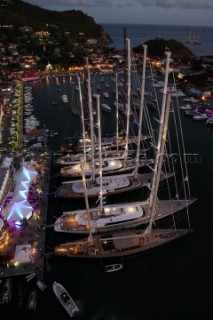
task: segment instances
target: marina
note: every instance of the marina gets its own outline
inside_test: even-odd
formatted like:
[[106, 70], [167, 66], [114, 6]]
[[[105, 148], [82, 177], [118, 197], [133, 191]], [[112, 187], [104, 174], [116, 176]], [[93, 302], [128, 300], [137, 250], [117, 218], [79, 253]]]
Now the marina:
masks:
[[[178, 214], [178, 223], [184, 227], [170, 232], [171, 218], [168, 224], [168, 229], [161, 228], [161, 232], [156, 231], [152, 233], [151, 240], [144, 233], [144, 229], [120, 231], [116, 233], [115, 241], [112, 237], [113, 233], [93, 235], [94, 239], [94, 246], [92, 250], [88, 243], [88, 238], [83, 239], [78, 236], [56, 233], [53, 227], [62, 214], [71, 211], [85, 211], [85, 202], [71, 201], [67, 195], [58, 198], [57, 193], [58, 187], [63, 180], [64, 194], [69, 193], [65, 188], [70, 183], [58, 177], [58, 163], [55, 167], [58, 158], [55, 154], [60, 153], [59, 146], [64, 143], [65, 137], [73, 136], [74, 132], [80, 133], [81, 125], [81, 120], [77, 121], [70, 116], [73, 124], [72, 129], [67, 117], [71, 112], [70, 106], [63, 105], [65, 121], [60, 129], [58, 125], [51, 127], [52, 120], [56, 114], [62, 118], [62, 111], [55, 109], [46, 115], [42, 104], [38, 103], [41, 92], [46, 85], [44, 80], [37, 90], [39, 94], [33, 96], [39, 106], [35, 111], [36, 118], [41, 121], [40, 128], [44, 123], [47, 129], [60, 133], [47, 141], [40, 141], [41, 145], [36, 148], [33, 142], [26, 141], [26, 146], [35, 154], [29, 158], [28, 152], [18, 157], [25, 166], [30, 161], [41, 172], [32, 191], [32, 196], [40, 197], [37, 189], [42, 190], [42, 197], [38, 200], [39, 205], [27, 224], [21, 227], [12, 226], [9, 233], [10, 242], [5, 249], [5, 256], [9, 257], [7, 262], [14, 256], [16, 246], [20, 245], [24, 250], [20, 253], [27, 253], [30, 244], [30, 262], [16, 265], [11, 261], [0, 266], [1, 277], [3, 281], [11, 276], [16, 287], [20, 277], [24, 277], [28, 290], [23, 304], [20, 297], [20, 305], [24, 305], [24, 310], [32, 311], [40, 316], [44, 309], [45, 301], [53, 302], [51, 313], [62, 317], [62, 311], [59, 307], [54, 305], [55, 298], [52, 294], [48, 295], [57, 275], [60, 283], [67, 283], [66, 287], [78, 298], [74, 310], [91, 318], [97, 312], [99, 318], [103, 317], [102, 308], [106, 308], [106, 318], [115, 312], [121, 320], [127, 313], [131, 320], [131, 312], [127, 305], [121, 313], [123, 300], [128, 301], [128, 295], [125, 291], [126, 276], [131, 276], [133, 283], [128, 285], [129, 290], [136, 290], [136, 297], [132, 305], [140, 303], [140, 290], [141, 282], [147, 286], [150, 278], [154, 272], [156, 259], [160, 270], [165, 269], [165, 260], [169, 257], [167, 277], [164, 272], [162, 279], [154, 277], [153, 285], [156, 290], [170, 277], [171, 281], [176, 284], [176, 280], [172, 277], [173, 272], [178, 276], [187, 260], [187, 270], [193, 265], [193, 271], [191, 277], [195, 279], [199, 273], [199, 267], [194, 266], [190, 260], [195, 252], [195, 246], [193, 242], [198, 245], [199, 251], [198, 235], [193, 233], [191, 228], [186, 230], [180, 214]], [[183, 108], [180, 115], [183, 122], [183, 128], [188, 134], [186, 142], [192, 155], [196, 149], [195, 142], [191, 144], [190, 139], [196, 139], [196, 143], [203, 143], [206, 148], [210, 146], [212, 132], [208, 131], [205, 121], [193, 121], [184, 115]], [[105, 289], [108, 293], [113, 295], [114, 290], [119, 293], [124, 291], [123, 299], [117, 298], [115, 303], [109, 308], [106, 293], [101, 298], [99, 284], [93, 283], [96, 306], [100, 303], [102, 307], [97, 310], [93, 307], [90, 295], [79, 287], [83, 287], [86, 282], [88, 288], [96, 278], [101, 284], [101, 291]], [[191, 195], [201, 197], [205, 191], [198, 188], [196, 182], [199, 177], [202, 184], [207, 176], [206, 171], [198, 173], [200, 167], [199, 156], [190, 170], [192, 188]], [[115, 131], [115, 123], [114, 119], [115, 108], [111, 115], [105, 112], [102, 113], [103, 131]], [[192, 206], [193, 213], [190, 217], [199, 231], [204, 229], [204, 220], [198, 227], [198, 212], [201, 208], [201, 202], [193, 204], [195, 198], [190, 198], [189, 202]], [[155, 252], [153, 256], [149, 255], [143, 258], [141, 248], [142, 244], [148, 251], [152, 251], [155, 241], [161, 244], [168, 243], [165, 248]], [[118, 263], [110, 262], [104, 273], [108, 273], [105, 279], [100, 261], [104, 257], [103, 252], [110, 259], [116, 259]], [[72, 257], [85, 257], [85, 253], [91, 262], [77, 262], [70, 259], [64, 261], [65, 256]], [[141, 198], [141, 190], [123, 197], [133, 200]], [[177, 200], [174, 206], [179, 209], [187, 207], [186, 200]], [[193, 285], [188, 283], [184, 296], [191, 292]], [[15, 306], [17, 292], [13, 290], [12, 303]], [[54, 146], [56, 152], [50, 152], [46, 145]], [[183, 287], [186, 280], [186, 275], [179, 279]], [[146, 302], [151, 298], [151, 293], [147, 292], [148, 297], [142, 294]], [[149, 174], [146, 183], [149, 190], [151, 181]], [[212, 173], [208, 166], [208, 179], [211, 181]], [[121, 194], [111, 205], [115, 207], [115, 203], [122, 198]], [[160, 313], [164, 314], [162, 306], [157, 302]], [[80, 307], [83, 300], [87, 305], [84, 310]], [[208, 159], [209, 155], [202, 151], [202, 157]], [[63, 221], [63, 225], [69, 229], [70, 223]], [[55, 81], [52, 77], [52, 87], [55, 92]], [[67, 279], [70, 273], [74, 274], [74, 279]], [[44, 102], [51, 108], [52, 95], [48, 103]], [[63, 156], [69, 158], [70, 154], [61, 152]], [[97, 207], [96, 200], [91, 200], [92, 205]], [[164, 211], [166, 206], [162, 205], [160, 217]], [[69, 77], [66, 77], [67, 88], [69, 88]], [[181, 106], [185, 97], [178, 97], [181, 101]], [[172, 242], [180, 237], [184, 236], [182, 240]], [[120, 270], [125, 265], [123, 272], [113, 272]], [[33, 125], [38, 126], [38, 122], [32, 121]], [[112, 117], [108, 123], [105, 117]], [[38, 297], [35, 292], [35, 288], [38, 289]], [[83, 184], [80, 191], [84, 193]], [[212, 248], [208, 242], [207, 249]], [[31, 135], [27, 131], [25, 137]], [[204, 142], [202, 138], [203, 134], [206, 138]], [[60, 102], [54, 108], [61, 106]], [[95, 263], [93, 257], [98, 257]], [[131, 255], [127, 252], [131, 248]], [[109, 207], [109, 202], [104, 205]], [[208, 254], [205, 249], [203, 254]], [[113, 123], [112, 128], [108, 124]], [[105, 197], [103, 201], [109, 201]], [[202, 259], [197, 257], [200, 263]], [[114, 280], [109, 278], [116, 276]], [[140, 278], [140, 284], [136, 283]], [[180, 304], [183, 310], [184, 304]], [[30, 127], [26, 126], [26, 131]], [[211, 216], [207, 219], [211, 221]], [[208, 240], [204, 237], [204, 242]], [[100, 188], [100, 179], [98, 189]], [[185, 310], [190, 313], [189, 309]], [[84, 233], [88, 234], [88, 230]]]

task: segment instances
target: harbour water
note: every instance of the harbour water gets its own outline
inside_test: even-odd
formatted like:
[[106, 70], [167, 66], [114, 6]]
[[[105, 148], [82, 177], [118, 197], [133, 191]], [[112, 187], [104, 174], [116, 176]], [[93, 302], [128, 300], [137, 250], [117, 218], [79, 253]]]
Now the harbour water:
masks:
[[[87, 260], [61, 259], [52, 255], [47, 256], [44, 281], [47, 285], [47, 289], [43, 292], [38, 292], [38, 303], [37, 310], [33, 313], [17, 310], [17, 286], [20, 279], [14, 279], [14, 287], [11, 305], [0, 306], [1, 320], [12, 319], [58, 319], [65, 320], [69, 318], [66, 312], [56, 299], [52, 290], [52, 283], [56, 281], [63, 284], [77, 304], [80, 310], [79, 319], [88, 320], [136, 320], [145, 319], [149, 320], [212, 319], [213, 315], [212, 304], [213, 270], [213, 238], [212, 233], [213, 217], [212, 212], [213, 154], [212, 144], [213, 138], [213, 128], [208, 128], [204, 122], [195, 122], [181, 114], [183, 131], [187, 153], [199, 153], [198, 160], [193, 163], [189, 163], [189, 177], [191, 188], [191, 195], [199, 199], [190, 207], [191, 226], [195, 231], [191, 235], [167, 246], [145, 255], [112, 261], [115, 263], [122, 263], [123, 267], [119, 272], [106, 273], [104, 266], [105, 262], [101, 260], [95, 261]], [[53, 129], [59, 133], [49, 144], [57, 151], [65, 137], [77, 135], [80, 130], [80, 120], [71, 113], [70, 105], [60, 102], [61, 91], [58, 91], [59, 83], [63, 93], [70, 94], [70, 83], [72, 79], [66, 77], [58, 79], [51, 78], [34, 85], [34, 93], [35, 115], [46, 128]], [[48, 209], [48, 225], [52, 224], [59, 215], [65, 210], [84, 206], [84, 202], [76, 202], [72, 200], [60, 200], [50, 194]], [[51, 253], [55, 244], [74, 239], [71, 235], [56, 234], [52, 228], [47, 228], [46, 251]], [[135, 37], [131, 27], [127, 28], [130, 37], [136, 45], [148, 38], [152, 38], [151, 33], [143, 37], [139, 36], [142, 28], [134, 29]], [[152, 33], [156, 36], [165, 36], [162, 29], [152, 26]], [[50, 184], [52, 191], [56, 186], [56, 178], [52, 177]], [[120, 26], [120, 36], [116, 43], [122, 44], [122, 26]], [[190, 27], [186, 27], [182, 35], [188, 36]], [[104, 118], [107, 124], [112, 122], [107, 114]], [[51, 100], [58, 100], [58, 105], [52, 105]], [[131, 196], [133, 199], [140, 196], [140, 192]], [[213, 52], [210, 44], [208, 48], [209, 54]], [[203, 40], [205, 32], [203, 31], [201, 40]], [[114, 34], [115, 39], [119, 36]]]

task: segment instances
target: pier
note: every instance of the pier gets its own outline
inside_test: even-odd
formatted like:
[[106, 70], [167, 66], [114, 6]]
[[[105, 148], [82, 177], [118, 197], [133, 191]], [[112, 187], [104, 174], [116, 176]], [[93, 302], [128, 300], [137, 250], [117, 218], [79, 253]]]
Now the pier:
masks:
[[[34, 272], [37, 274], [37, 278], [42, 280], [44, 275], [45, 244], [46, 230], [46, 222], [48, 206], [49, 183], [50, 179], [50, 174], [51, 154], [47, 154], [44, 158], [40, 158], [40, 167], [39, 171], [41, 172], [36, 180], [35, 188], [40, 190], [40, 196], [37, 200], [40, 206], [33, 212], [33, 216], [22, 226], [9, 226], [6, 229], [6, 242], [1, 244], [1, 255], [2, 259], [0, 265], [0, 278], [10, 277], [15, 276], [28, 274]], [[22, 250], [25, 250], [25, 246], [26, 244], [26, 249], [30, 247], [29, 255], [30, 261], [26, 263], [19, 263], [14, 259], [17, 246], [22, 246]]]

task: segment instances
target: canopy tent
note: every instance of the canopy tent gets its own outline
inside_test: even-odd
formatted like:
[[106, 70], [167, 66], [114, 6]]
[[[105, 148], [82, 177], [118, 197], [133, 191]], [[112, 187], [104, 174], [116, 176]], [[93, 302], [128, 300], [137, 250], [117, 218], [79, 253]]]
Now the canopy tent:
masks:
[[32, 262], [31, 252], [31, 248], [32, 249], [30, 244], [24, 244], [22, 245], [16, 245], [16, 248], [14, 258], [15, 261], [21, 264], [22, 263], [28, 263]]
[[16, 202], [11, 201], [2, 211], [2, 213], [5, 217], [7, 221], [20, 221], [24, 219], [28, 219], [27, 220], [32, 216], [32, 211], [33, 209], [29, 202], [27, 200], [24, 200]]
[[30, 181], [26, 180], [27, 181], [19, 181], [16, 185], [14, 190], [14, 194], [19, 191], [25, 191], [29, 189]]
[[24, 201], [22, 200], [27, 200], [28, 190], [27, 188], [27, 190], [23, 190], [21, 191], [17, 190], [13, 195], [12, 201], [15, 202]]
[[38, 173], [35, 169], [31, 168], [28, 168], [22, 167], [14, 173], [14, 177], [17, 182], [24, 181], [32, 181], [33, 179]]

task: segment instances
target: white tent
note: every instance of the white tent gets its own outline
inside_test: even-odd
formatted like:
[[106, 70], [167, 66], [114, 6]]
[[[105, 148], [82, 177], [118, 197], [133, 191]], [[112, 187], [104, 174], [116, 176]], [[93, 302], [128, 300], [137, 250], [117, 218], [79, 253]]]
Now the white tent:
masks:
[[16, 190], [18, 191], [14, 192], [12, 200], [13, 202], [17, 202], [25, 200], [27, 200], [28, 190], [21, 190], [23, 191]]
[[31, 168], [29, 168], [21, 167], [20, 169], [15, 172], [14, 177], [15, 178], [17, 182], [24, 181], [31, 181], [38, 173], [35, 169]]
[[2, 213], [5, 217], [7, 221], [20, 221], [24, 219], [28, 219], [27, 220], [32, 216], [32, 211], [33, 209], [29, 202], [26, 200], [21, 201], [15, 202], [11, 201], [2, 211]]
[[17, 191], [25, 191], [29, 189], [30, 181], [26, 181], [28, 180], [24, 181], [19, 181], [16, 185], [14, 191], [15, 194]]
[[15, 255], [14, 256], [14, 260], [19, 263], [28, 263], [32, 262], [31, 251], [31, 245], [29, 244], [24, 244], [22, 245], [16, 245]]

